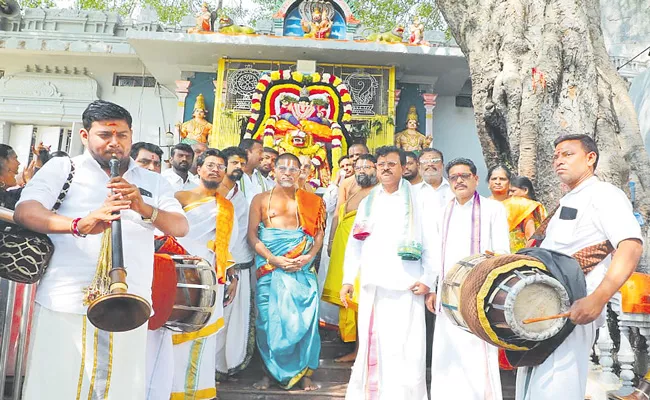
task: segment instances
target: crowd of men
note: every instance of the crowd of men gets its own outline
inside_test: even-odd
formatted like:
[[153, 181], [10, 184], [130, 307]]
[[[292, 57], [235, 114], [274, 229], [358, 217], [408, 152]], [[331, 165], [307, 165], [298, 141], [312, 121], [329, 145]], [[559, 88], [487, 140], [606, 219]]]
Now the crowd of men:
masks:
[[[357, 350], [338, 361], [355, 361], [345, 399], [502, 399], [497, 348], [455, 325], [441, 310], [440, 287], [450, 269], [462, 258], [484, 252], [509, 253], [509, 231], [505, 208], [500, 202], [479, 195], [477, 169], [473, 161], [461, 157], [445, 164], [442, 151], [427, 148], [417, 155], [388, 145], [371, 154], [364, 144], [353, 144], [338, 164], [339, 173], [319, 197], [308, 187], [309, 166], [290, 153], [282, 153], [246, 138], [238, 146], [217, 150], [200, 143], [175, 145], [170, 153], [170, 167], [162, 171], [164, 153], [156, 144], [132, 142], [131, 115], [119, 105], [97, 100], [84, 111], [81, 137], [87, 151], [81, 156], [53, 158], [35, 175], [23, 191], [15, 213], [16, 221], [33, 230], [49, 234], [56, 248], [47, 272], [38, 286], [24, 399], [211, 399], [217, 396], [215, 379], [229, 379], [245, 368], [256, 350], [264, 364], [265, 376], [253, 386], [263, 390], [275, 384], [283, 388], [319, 389], [309, 376], [318, 368], [320, 353], [319, 321], [337, 325], [343, 341], [357, 342]], [[606, 304], [634, 270], [642, 252], [641, 233], [625, 193], [594, 176], [599, 152], [591, 137], [577, 135], [560, 137], [555, 144], [554, 170], [569, 190], [548, 223], [542, 247], [571, 254], [588, 245], [607, 239], [616, 251], [587, 274], [588, 296], [572, 304], [570, 318], [578, 327], [542, 365], [520, 369], [517, 381], [517, 400], [584, 399], [589, 353]], [[173, 332], [164, 327], [148, 332], [146, 324], [130, 332], [106, 333], [88, 323], [82, 293], [95, 277], [102, 234], [114, 219], [121, 217], [129, 291], [151, 301], [155, 236], [171, 235], [192, 255], [205, 259], [216, 270], [219, 300], [206, 326], [195, 332]], [[427, 391], [425, 308], [437, 315], [432, 351], [431, 388]], [[55, 214], [51, 210], [73, 166], [76, 172], [63, 204]], [[109, 178], [108, 160], [114, 155], [120, 159], [120, 177]]]

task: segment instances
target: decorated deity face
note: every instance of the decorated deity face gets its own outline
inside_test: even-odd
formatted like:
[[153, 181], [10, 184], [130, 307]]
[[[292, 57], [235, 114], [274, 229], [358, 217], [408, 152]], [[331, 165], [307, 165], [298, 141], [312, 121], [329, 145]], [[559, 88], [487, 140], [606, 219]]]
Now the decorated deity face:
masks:
[[291, 132], [291, 139], [293, 146], [301, 148], [306, 146], [307, 142], [307, 136], [305, 132], [301, 130], [295, 130]]
[[417, 120], [411, 119], [410, 118], [407, 122], [407, 128], [410, 129], [416, 129], [418, 125], [418, 124]]
[[206, 114], [205, 110], [199, 109], [195, 110], [194, 109], [193, 116], [196, 118], [201, 119], [205, 119]]
[[321, 22], [322, 18], [321, 12], [317, 10], [312, 14], [312, 20], [317, 23]]
[[132, 141], [132, 131], [126, 121], [122, 120], [110, 120], [106, 121], [94, 121], [87, 132], [84, 128], [80, 132], [82, 142], [88, 149], [93, 158], [104, 168], [110, 168], [108, 163], [114, 153], [120, 161], [122, 167], [128, 165], [130, 158], [129, 154], [131, 149]]

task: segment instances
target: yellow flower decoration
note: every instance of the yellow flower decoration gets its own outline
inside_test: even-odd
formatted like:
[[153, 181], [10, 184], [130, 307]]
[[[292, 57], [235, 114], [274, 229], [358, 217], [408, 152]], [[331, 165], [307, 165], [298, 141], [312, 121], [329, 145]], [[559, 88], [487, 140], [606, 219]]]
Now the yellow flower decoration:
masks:
[[252, 103], [251, 105], [251, 109], [254, 110], [260, 110], [261, 104], [261, 102], [255, 102], [257, 103]]
[[259, 82], [256, 86], [256, 89], [260, 91], [265, 91], [266, 89], [266, 85], [262, 84], [264, 83]]
[[281, 76], [280, 73], [280, 71], [274, 71], [270, 73], [271, 80], [276, 81], [274, 80], [279, 80]]
[[332, 84], [332, 85], [336, 87], [337, 86], [341, 84], [342, 82], [342, 80], [341, 79], [337, 77]]
[[349, 93], [345, 93], [341, 98], [342, 101], [345, 102], [349, 102], [351, 101], [351, 97]]
[[255, 125], [256, 124], [252, 123], [249, 122], [246, 129], [247, 131], [251, 131], [254, 127]]
[[302, 82], [304, 75], [301, 73], [297, 71], [295, 71], [291, 73], [293, 80], [295, 80], [297, 82]]
[[311, 75], [313, 84], [314, 83], [316, 83], [320, 82], [321, 78], [321, 75], [317, 72]]
[[351, 115], [347, 113], [345, 113], [342, 118], [343, 121], [346, 122], [351, 120]]

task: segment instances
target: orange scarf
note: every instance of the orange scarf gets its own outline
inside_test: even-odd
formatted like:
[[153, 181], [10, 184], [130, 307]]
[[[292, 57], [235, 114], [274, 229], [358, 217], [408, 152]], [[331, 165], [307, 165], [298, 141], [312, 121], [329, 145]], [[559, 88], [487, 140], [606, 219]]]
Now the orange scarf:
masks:
[[219, 284], [225, 284], [226, 269], [234, 264], [233, 258], [229, 250], [230, 239], [232, 234], [234, 219], [234, 207], [232, 203], [217, 193], [215, 199], [217, 205], [216, 220], [216, 225], [215, 240], [209, 241], [208, 246], [215, 254], [215, 269]]
[[315, 237], [320, 232], [324, 231], [326, 222], [326, 211], [324, 202], [319, 196], [301, 189], [296, 190], [296, 200], [298, 207], [300, 222], [300, 224], [306, 234]]

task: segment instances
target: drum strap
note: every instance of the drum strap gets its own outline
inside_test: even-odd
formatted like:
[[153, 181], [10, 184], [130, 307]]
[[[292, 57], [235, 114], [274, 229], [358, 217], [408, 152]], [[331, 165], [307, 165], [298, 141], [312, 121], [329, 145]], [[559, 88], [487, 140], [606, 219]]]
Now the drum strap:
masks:
[[[615, 250], [610, 241], [608, 240], [586, 247], [571, 256], [576, 259], [581, 267], [585, 275], [589, 273], [597, 265]], [[539, 247], [546, 236], [546, 230], [551, 219], [560, 207], [559, 204], [540, 225], [531, 237], [531, 241], [527, 247]]]

